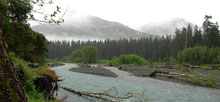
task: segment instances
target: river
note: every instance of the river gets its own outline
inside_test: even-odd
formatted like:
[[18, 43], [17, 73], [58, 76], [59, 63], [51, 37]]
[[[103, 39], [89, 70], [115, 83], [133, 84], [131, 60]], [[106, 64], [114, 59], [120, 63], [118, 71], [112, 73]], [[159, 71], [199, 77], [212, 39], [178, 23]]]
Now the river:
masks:
[[[220, 102], [220, 90], [208, 88], [200, 87], [196, 87], [188, 85], [184, 85], [176, 83], [168, 82], [155, 79], [147, 78], [142, 78], [134, 76], [132, 74], [122, 71], [118, 70], [115, 68], [109, 67], [105, 67], [105, 68], [110, 70], [118, 75], [118, 77], [117, 78], [105, 77], [93, 75], [74, 72], [69, 71], [70, 68], [77, 67], [77, 65], [75, 64], [65, 64], [64, 66], [54, 67], [51, 69], [55, 70], [59, 77], [61, 75], [60, 79], [64, 79], [64, 81], [60, 82], [59, 85], [65, 87], [67, 87], [87, 92], [102, 92], [106, 91], [116, 95], [118, 95], [118, 94], [122, 96], [129, 92], [133, 93], [139, 97], [141, 98], [133, 98], [125, 100], [123, 101], [130, 102], [143, 102], [147, 99], [150, 102]], [[60, 98], [64, 96], [68, 96], [68, 98], [64, 101], [69, 102], [103, 102], [102, 100], [94, 99], [95, 98], [82, 97], [66, 91], [62, 89], [59, 89], [57, 98]]]

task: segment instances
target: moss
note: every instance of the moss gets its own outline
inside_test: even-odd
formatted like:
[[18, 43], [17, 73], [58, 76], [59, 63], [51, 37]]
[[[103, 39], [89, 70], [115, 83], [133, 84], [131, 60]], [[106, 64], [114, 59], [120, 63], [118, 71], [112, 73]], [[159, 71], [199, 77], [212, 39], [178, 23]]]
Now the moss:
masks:
[[43, 69], [45, 70], [36, 74], [39, 76], [46, 76], [54, 80], [57, 80], [58, 78], [58, 77], [55, 72], [55, 71], [52, 70], [48, 68], [45, 68], [47, 69]]
[[5, 70], [5, 69], [1, 63], [0, 65], [0, 100], [3, 102], [19, 102], [19, 98], [18, 95], [14, 92], [13, 88], [11, 88], [12, 83], [11, 82], [11, 81], [8, 77], [9, 72], [8, 74]]

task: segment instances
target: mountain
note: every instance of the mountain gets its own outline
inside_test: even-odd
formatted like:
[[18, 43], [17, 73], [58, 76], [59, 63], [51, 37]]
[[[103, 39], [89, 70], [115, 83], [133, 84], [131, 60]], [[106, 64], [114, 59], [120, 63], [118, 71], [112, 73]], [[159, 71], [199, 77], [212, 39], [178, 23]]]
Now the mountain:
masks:
[[108, 21], [97, 17], [86, 15], [78, 14], [74, 12], [70, 12], [72, 13], [69, 13], [67, 18], [65, 18], [65, 23], [62, 24], [58, 26], [59, 25], [55, 25], [43, 24], [37, 25], [32, 27], [33, 30], [44, 34], [50, 40], [59, 40], [70, 39], [68, 40], [77, 39], [86, 39], [104, 39], [108, 38], [111, 39], [130, 38], [135, 38], [146, 37], [150, 35], [147, 33], [143, 33], [130, 28], [129, 27], [119, 23], [115, 22]]
[[168, 35], [172, 34], [171, 35], [175, 34], [176, 27], [177, 28], [187, 27], [189, 23], [190, 24], [193, 26], [193, 24], [181, 18], [174, 18], [166, 21], [154, 23], [150, 23], [143, 26], [138, 29], [138, 30], [143, 32], [147, 32], [151, 34], [158, 35], [163, 35], [170, 34]]

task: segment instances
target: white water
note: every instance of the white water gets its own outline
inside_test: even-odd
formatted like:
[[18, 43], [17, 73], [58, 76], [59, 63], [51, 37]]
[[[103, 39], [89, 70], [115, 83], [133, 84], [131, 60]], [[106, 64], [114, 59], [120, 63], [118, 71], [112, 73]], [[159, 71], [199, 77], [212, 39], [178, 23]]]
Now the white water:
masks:
[[[220, 102], [220, 90], [213, 89], [201, 87], [197, 87], [175, 83], [158, 80], [149, 78], [142, 78], [134, 76], [132, 74], [122, 71], [118, 70], [115, 68], [109, 67], [105, 67], [105, 68], [110, 70], [118, 75], [118, 78], [112, 78], [86, 74], [74, 72], [69, 71], [70, 68], [75, 67], [76, 67], [76, 64], [66, 64], [65, 66], [61, 66], [52, 68], [59, 76], [63, 76], [60, 78], [65, 80], [61, 82], [60, 81], [60, 86], [67, 87], [83, 91], [94, 92], [102, 92], [111, 88], [116, 88], [119, 92], [121, 94], [125, 94], [129, 92], [136, 93], [140, 93], [145, 92], [145, 93], [144, 97], [150, 100], [150, 102]], [[67, 102], [103, 102], [100, 100], [94, 99], [92, 98], [82, 97], [71, 93], [61, 89], [58, 92], [59, 95], [58, 98], [65, 96], [68, 96]], [[131, 100], [124, 100], [129, 102], [133, 102], [132, 98]], [[143, 100], [139, 100], [135, 102], [140, 102]]]

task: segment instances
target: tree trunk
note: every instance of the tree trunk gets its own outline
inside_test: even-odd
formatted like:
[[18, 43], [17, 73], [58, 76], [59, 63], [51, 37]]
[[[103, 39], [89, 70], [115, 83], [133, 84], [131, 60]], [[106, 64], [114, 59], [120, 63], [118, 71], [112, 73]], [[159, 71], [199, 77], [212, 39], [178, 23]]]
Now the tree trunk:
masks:
[[3, 27], [1, 25], [0, 30], [0, 101], [3, 102], [28, 102], [28, 99], [26, 93], [25, 93], [21, 83], [16, 73], [13, 63], [9, 57], [7, 52], [6, 49], [4, 41], [3, 43], [2, 34], [2, 29]]

